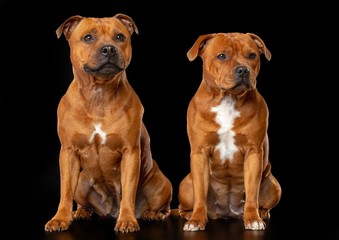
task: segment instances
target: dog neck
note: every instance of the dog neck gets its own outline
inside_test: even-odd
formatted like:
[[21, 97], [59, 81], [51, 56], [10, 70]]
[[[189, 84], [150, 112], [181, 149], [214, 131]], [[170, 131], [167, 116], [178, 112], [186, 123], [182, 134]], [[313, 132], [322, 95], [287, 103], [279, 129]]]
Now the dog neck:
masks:
[[73, 83], [74, 87], [77, 88], [77, 92], [79, 93], [78, 97], [81, 98], [81, 102], [84, 102], [87, 106], [86, 108], [92, 109], [97, 108], [100, 106], [104, 107], [106, 105], [111, 105], [112, 100], [117, 100], [121, 98], [126, 94], [129, 85], [125, 70], [118, 75], [120, 76], [115, 76], [114, 79], [106, 81], [98, 81], [91, 75], [79, 76], [75, 76]]
[[253, 96], [253, 94], [258, 90], [254, 89], [248, 90], [243, 90], [238, 92], [226, 91], [221, 89], [215, 85], [216, 86], [211, 86], [211, 85], [206, 82], [208, 81], [203, 80], [200, 85], [199, 90], [199, 97], [206, 100], [210, 102], [214, 102], [214, 104], [219, 103], [226, 97], [230, 97], [237, 101], [237, 105], [241, 105], [245, 102], [246, 102], [249, 97]]

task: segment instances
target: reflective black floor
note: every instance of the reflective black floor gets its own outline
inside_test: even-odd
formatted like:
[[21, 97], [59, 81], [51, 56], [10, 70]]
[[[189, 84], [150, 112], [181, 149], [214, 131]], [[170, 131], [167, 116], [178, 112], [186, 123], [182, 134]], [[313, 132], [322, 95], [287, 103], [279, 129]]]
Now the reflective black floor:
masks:
[[263, 231], [251, 231], [245, 230], [241, 221], [233, 220], [217, 220], [209, 221], [204, 231], [194, 232], [186, 232], [182, 231], [185, 220], [173, 216], [162, 222], [148, 222], [140, 221], [140, 231], [133, 233], [117, 233], [112, 230], [116, 221], [104, 220], [95, 220], [74, 222], [68, 231], [51, 233], [44, 233], [41, 239], [48, 240], [79, 240], [77, 239], [88, 240], [92, 239], [99, 240], [113, 239], [126, 240], [135, 240], [139, 239], [156, 240], [179, 240], [183, 239], [200, 240], [229, 239], [236, 240], [241, 239], [252, 240], [275, 239], [282, 239], [282, 232], [279, 225], [272, 221], [267, 224], [267, 229]]
[[[180, 218], [176, 216], [172, 216], [163, 221], [139, 221], [140, 231], [132, 233], [116, 233], [114, 230], [115, 220], [105, 220], [94, 217], [90, 220], [74, 221], [67, 231], [59, 232], [44, 232], [44, 224], [54, 215], [54, 210], [52, 207], [48, 208], [49, 204], [31, 205], [28, 198], [33, 195], [22, 195], [21, 202], [23, 204], [3, 205], [2, 216], [2, 222], [0, 236], [1, 240], [105, 240], [199, 240], [284, 240], [307, 240], [311, 239], [328, 240], [339, 240], [339, 233], [336, 227], [336, 222], [329, 217], [331, 211], [323, 205], [319, 206], [325, 215], [321, 215], [320, 209], [306, 208], [301, 205], [298, 206], [299, 212], [294, 209], [288, 210], [288, 208], [281, 206], [271, 213], [271, 218], [266, 224], [266, 229], [262, 231], [255, 231], [245, 230], [241, 220], [209, 220], [204, 231], [192, 232], [185, 232], [182, 230], [186, 220]], [[39, 198], [34, 196], [33, 200]]]

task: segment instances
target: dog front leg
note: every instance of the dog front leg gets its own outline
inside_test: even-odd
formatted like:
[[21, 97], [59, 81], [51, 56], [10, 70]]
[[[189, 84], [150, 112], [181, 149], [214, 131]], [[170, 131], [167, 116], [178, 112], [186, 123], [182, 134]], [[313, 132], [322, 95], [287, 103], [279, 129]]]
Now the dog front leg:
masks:
[[193, 231], [204, 230], [207, 220], [207, 208], [206, 201], [208, 189], [209, 181], [209, 171], [208, 158], [206, 154], [199, 150], [199, 152], [193, 153], [191, 154], [191, 158], [190, 165], [192, 178], [194, 197], [192, 217], [185, 223], [183, 230], [186, 231]]
[[67, 230], [71, 223], [73, 219], [72, 217], [73, 203], [74, 192], [76, 187], [78, 178], [80, 171], [80, 161], [76, 155], [72, 152], [66, 148], [62, 147], [60, 151], [59, 163], [60, 171], [60, 178], [61, 183], [60, 188], [60, 200], [57, 212], [51, 220], [47, 222], [45, 226], [45, 230], [50, 232], [55, 231], [62, 231]]
[[263, 157], [262, 153], [258, 152], [250, 152], [244, 164], [244, 174], [245, 194], [246, 198], [244, 208], [244, 221], [245, 229], [254, 230], [265, 230], [265, 222], [260, 218], [259, 213], [259, 193], [263, 167]]
[[127, 151], [123, 154], [123, 158], [121, 162], [121, 180], [122, 198], [121, 200], [119, 216], [114, 230], [122, 232], [134, 232], [140, 230], [139, 225], [135, 216], [135, 203], [137, 188], [139, 180], [140, 170], [140, 147], [134, 147], [136, 148], [125, 150]]

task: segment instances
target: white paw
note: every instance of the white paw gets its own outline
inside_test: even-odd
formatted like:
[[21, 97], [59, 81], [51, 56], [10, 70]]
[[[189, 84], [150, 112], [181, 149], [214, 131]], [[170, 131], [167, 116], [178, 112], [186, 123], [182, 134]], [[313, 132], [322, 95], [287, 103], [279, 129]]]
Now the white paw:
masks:
[[252, 222], [246, 225], [245, 228], [249, 230], [264, 230], [266, 226], [264, 222], [260, 221], [252, 221]]
[[199, 227], [192, 224], [185, 224], [183, 230], [186, 231], [198, 231], [201, 229]]

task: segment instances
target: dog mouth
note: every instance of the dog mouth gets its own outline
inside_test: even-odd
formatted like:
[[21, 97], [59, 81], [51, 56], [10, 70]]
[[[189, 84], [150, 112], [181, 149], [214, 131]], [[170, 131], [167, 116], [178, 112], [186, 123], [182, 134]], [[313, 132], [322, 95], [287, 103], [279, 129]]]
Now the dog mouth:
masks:
[[238, 83], [232, 87], [228, 88], [224, 87], [221, 87], [221, 90], [225, 92], [231, 93], [232, 94], [236, 94], [241, 93], [245, 91], [248, 91], [253, 89], [253, 87], [249, 84], [242, 82], [243, 83]]
[[84, 66], [84, 71], [88, 73], [95, 74], [103, 76], [113, 76], [117, 74], [123, 70], [123, 68], [118, 66], [115, 64], [111, 62], [107, 62], [103, 64], [96, 68], [93, 68], [86, 64]]
[[246, 90], [250, 90], [252, 89], [251, 85], [246, 82], [239, 82], [241, 83], [237, 83], [233, 88], [232, 86], [231, 90], [241, 90], [239, 91]]

